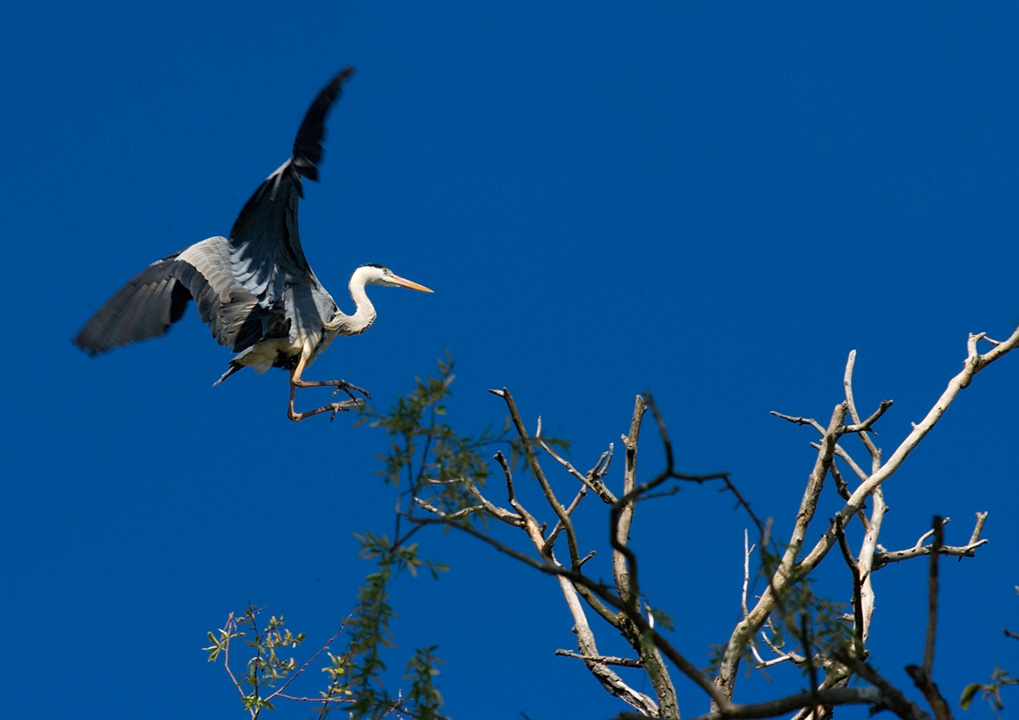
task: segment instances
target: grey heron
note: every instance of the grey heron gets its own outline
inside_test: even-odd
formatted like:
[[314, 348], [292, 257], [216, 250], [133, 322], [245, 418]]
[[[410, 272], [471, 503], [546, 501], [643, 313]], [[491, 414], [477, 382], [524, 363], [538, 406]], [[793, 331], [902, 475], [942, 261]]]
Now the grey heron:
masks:
[[[297, 133], [291, 157], [262, 183], [241, 210], [228, 238], [214, 236], [150, 264], [111, 297], [90, 319], [72, 341], [93, 356], [130, 343], [164, 335], [182, 315], [190, 299], [194, 299], [201, 320], [209, 325], [214, 338], [237, 353], [215, 385], [246, 366], [261, 374], [271, 367], [286, 369], [290, 376], [288, 416], [293, 422], [325, 412], [338, 413], [359, 403], [353, 392], [369, 393], [343, 380], [307, 381], [301, 375], [338, 335], [357, 335], [370, 328], [377, 314], [364, 289], [370, 284], [433, 292], [422, 285], [400, 277], [381, 265], [367, 264], [355, 269], [348, 286], [356, 311], [346, 316], [316, 277], [304, 254], [298, 232], [298, 205], [302, 192], [302, 178], [318, 181], [318, 167], [323, 155], [324, 119], [353, 70], [350, 66], [337, 73], [315, 98]], [[293, 408], [296, 388], [334, 386], [333, 396], [342, 390], [350, 399], [299, 413]]]

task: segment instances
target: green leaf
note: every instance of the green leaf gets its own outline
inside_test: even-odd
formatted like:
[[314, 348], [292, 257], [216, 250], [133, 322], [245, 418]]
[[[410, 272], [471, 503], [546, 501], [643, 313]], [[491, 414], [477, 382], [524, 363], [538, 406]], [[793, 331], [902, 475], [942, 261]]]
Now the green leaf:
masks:
[[974, 683], [965, 687], [962, 692], [959, 703], [960, 707], [964, 710], [968, 710], [976, 693], [980, 691], [984, 686], [979, 683]]

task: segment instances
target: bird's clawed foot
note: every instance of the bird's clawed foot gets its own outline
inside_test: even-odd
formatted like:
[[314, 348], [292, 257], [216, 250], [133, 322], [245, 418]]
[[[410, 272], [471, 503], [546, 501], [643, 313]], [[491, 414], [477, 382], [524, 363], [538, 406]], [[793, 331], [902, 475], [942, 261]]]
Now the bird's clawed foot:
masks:
[[[318, 381], [303, 381], [296, 377], [291, 379], [290, 396], [288, 410], [288, 418], [294, 422], [298, 422], [308, 417], [328, 412], [331, 413], [331, 421], [340, 412], [346, 412], [365, 404], [365, 398], [371, 398], [367, 390], [342, 380]], [[296, 388], [301, 387], [323, 387], [334, 386], [333, 396], [337, 395], [341, 390], [351, 399], [343, 401], [331, 403], [313, 410], [297, 413], [294, 408], [294, 399]], [[358, 397], [355, 392], [361, 393], [364, 398]]]
[[298, 422], [312, 416], [329, 412], [331, 420], [334, 420], [339, 412], [347, 412], [364, 404], [364, 400], [360, 398], [339, 402], [331, 403], [313, 410], [298, 413], [293, 408], [292, 403], [288, 411], [288, 418], [294, 422]]
[[363, 403], [363, 399], [359, 398], [353, 394], [356, 392], [361, 393], [365, 399], [370, 399], [370, 393], [366, 390], [358, 386], [352, 384], [346, 381], [341, 380], [333, 392], [333, 396], [337, 395], [341, 390], [347, 394], [354, 403], [355, 405]]
[[340, 411], [347, 412], [364, 404], [364, 400], [360, 398], [354, 398], [351, 400], [333, 403], [325, 407], [331, 407], [332, 411], [330, 417], [330, 421], [334, 421], [336, 416]]

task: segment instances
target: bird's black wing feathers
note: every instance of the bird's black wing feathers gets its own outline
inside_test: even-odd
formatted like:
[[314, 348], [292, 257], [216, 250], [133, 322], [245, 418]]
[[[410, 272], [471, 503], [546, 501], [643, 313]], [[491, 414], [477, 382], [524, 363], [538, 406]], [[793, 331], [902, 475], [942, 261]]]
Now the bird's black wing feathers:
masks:
[[324, 120], [331, 106], [341, 94], [342, 86], [354, 72], [354, 67], [348, 67], [338, 72], [321, 91], [307, 112], [295, 139], [293, 150], [292, 161], [298, 174], [311, 180], [318, 181], [318, 165], [324, 156], [322, 143], [325, 137]]
[[322, 142], [325, 136], [324, 121], [332, 105], [340, 96], [343, 84], [355, 71], [349, 67], [337, 73], [319, 93], [307, 112], [296, 136], [292, 157], [265, 180], [246, 203], [235, 223], [230, 235], [231, 267], [239, 283], [249, 292], [256, 296], [264, 307], [277, 303], [287, 283], [302, 282], [311, 270], [301, 247], [298, 228], [298, 202], [301, 195], [301, 177], [317, 180], [319, 163], [323, 155]]
[[75, 337], [73, 341], [78, 347], [93, 356], [130, 343], [164, 335], [172, 324], [180, 319], [191, 296], [187, 288], [178, 282], [173, 272], [178, 252], [148, 266], [128, 282], [99, 309]]

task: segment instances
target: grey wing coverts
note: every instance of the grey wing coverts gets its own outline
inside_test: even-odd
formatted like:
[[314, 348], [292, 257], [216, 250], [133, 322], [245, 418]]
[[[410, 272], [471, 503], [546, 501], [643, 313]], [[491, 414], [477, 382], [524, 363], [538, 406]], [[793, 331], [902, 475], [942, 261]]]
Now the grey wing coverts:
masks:
[[153, 263], [133, 278], [102, 306], [75, 337], [73, 342], [92, 356], [126, 344], [164, 335], [172, 324], [181, 318], [189, 300], [194, 299], [201, 319], [208, 324], [218, 342], [240, 353], [267, 337], [279, 337], [290, 333], [292, 308], [287, 308], [288, 290], [301, 285], [325, 313], [336, 306], [318, 283], [303, 253], [298, 233], [297, 212], [302, 176], [316, 181], [323, 153], [324, 119], [334, 101], [339, 97], [343, 83], [353, 74], [353, 68], [344, 68], [323, 88], [309, 109], [296, 136], [292, 156], [263, 182], [245, 205], [233, 227], [230, 238], [213, 237]]
[[192, 294], [189, 288], [178, 281], [174, 272], [179, 252], [151, 264], [133, 278], [105, 303], [74, 338], [74, 343], [91, 355], [95, 355], [129, 343], [160, 336], [166, 333], [170, 325], [180, 319]]

